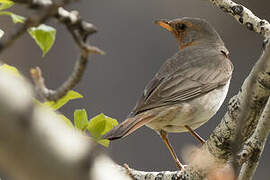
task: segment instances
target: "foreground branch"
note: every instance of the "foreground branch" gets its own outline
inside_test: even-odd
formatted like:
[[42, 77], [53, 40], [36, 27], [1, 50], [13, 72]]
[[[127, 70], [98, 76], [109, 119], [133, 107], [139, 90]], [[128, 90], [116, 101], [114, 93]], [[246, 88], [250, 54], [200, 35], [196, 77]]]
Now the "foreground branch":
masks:
[[[4, 148], [0, 152], [1, 158], [0, 163], [14, 178], [25, 179], [96, 179], [111, 179], [117, 176], [106, 176], [101, 167], [107, 168], [106, 175], [110, 168], [117, 174], [126, 172], [134, 179], [189, 179], [196, 180], [208, 178], [209, 179], [216, 179], [221, 176], [224, 179], [228, 180], [235, 179], [235, 175], [231, 169], [231, 162], [234, 157], [233, 143], [238, 142], [239, 146], [245, 145], [242, 154], [247, 153], [249, 158], [243, 158], [247, 161], [242, 168], [240, 177], [245, 176], [252, 177], [264, 146], [264, 142], [269, 132], [269, 125], [262, 127], [268, 117], [269, 107], [265, 106], [270, 94], [270, 46], [268, 42], [264, 52], [252, 70], [242, 86], [238, 94], [231, 99], [227, 113], [201, 149], [189, 157], [195, 157], [195, 163], [192, 159], [189, 165], [183, 171], [177, 172], [144, 172], [131, 169], [116, 168], [112, 163], [106, 163], [101, 165], [95, 162], [108, 162], [109, 160], [100, 155], [94, 143], [87, 141], [79, 135], [70, 136], [70, 131], [60, 125], [59, 119], [43, 109], [32, 104], [30, 90], [23, 83], [0, 74], [0, 134], [0, 138], [4, 138], [0, 142]], [[55, 16], [60, 22], [64, 23], [74, 39], [77, 45], [81, 50], [81, 56], [77, 70], [81, 68], [85, 68], [89, 52], [97, 50], [86, 43], [87, 36], [92, 33], [84, 33], [84, 28], [91, 27], [91, 25], [87, 25], [81, 20], [76, 12], [69, 12], [62, 9]], [[270, 38], [269, 26], [268, 22], [257, 17], [250, 11], [246, 8], [229, 0], [213, 0], [212, 2], [226, 12], [234, 16], [240, 23], [245, 24], [247, 28], [260, 34], [266, 38]], [[36, 68], [33, 72], [34, 79], [42, 95], [49, 100], [56, 100], [64, 94], [67, 90], [78, 82], [84, 70], [77, 71], [79, 75], [71, 76], [71, 83], [64, 84], [60, 89], [55, 91], [47, 89], [40, 70]], [[239, 139], [236, 130], [239, 122], [243, 122], [243, 127]], [[255, 142], [259, 139], [263, 140], [259, 147], [259, 153], [253, 153], [258, 151], [258, 146], [252, 145], [248, 142]], [[117, 179], [124, 178], [128, 178], [120, 175]], [[203, 162], [200, 157], [207, 157]], [[14, 151], [20, 147], [21, 152]], [[29, 162], [25, 166], [26, 158]], [[262, 111], [265, 107], [264, 113], [262, 117]], [[35, 166], [37, 161], [40, 166]], [[4, 82], [5, 78], [8, 82]], [[56, 121], [56, 125], [52, 123]], [[257, 158], [256, 162], [253, 158]], [[260, 132], [265, 127], [264, 131]]]
[[66, 125], [64, 123], [57, 114], [46, 108], [33, 104], [32, 99], [32, 90], [30, 85], [22, 79], [0, 71], [0, 144], [1, 148], [0, 155], [0, 165], [2, 169], [7, 175], [13, 179], [28, 180], [106, 180], [110, 179], [117, 180], [128, 180], [129, 178], [119, 171], [114, 163], [100, 151], [96, 143], [76, 132]]
[[60, 122], [57, 116], [51, 112], [40, 107], [37, 107], [32, 104], [32, 91], [30, 85], [14, 77], [1, 72], [0, 79], [0, 134], [1, 153], [0, 165], [9, 175], [15, 179], [59, 179], [71, 180], [78, 179], [88, 179], [88, 170], [94, 158], [91, 154], [89, 157], [89, 152], [93, 154], [96, 150], [94, 147], [94, 143], [88, 142], [77, 134], [73, 134], [70, 129]]

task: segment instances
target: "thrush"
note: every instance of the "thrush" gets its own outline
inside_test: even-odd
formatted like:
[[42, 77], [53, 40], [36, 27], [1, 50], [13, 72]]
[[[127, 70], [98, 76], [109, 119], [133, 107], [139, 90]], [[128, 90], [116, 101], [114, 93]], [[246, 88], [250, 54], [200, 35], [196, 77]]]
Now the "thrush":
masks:
[[159, 70], [145, 88], [141, 97], [127, 119], [107, 133], [103, 138], [113, 140], [125, 137], [144, 125], [156, 131], [167, 146], [178, 168], [182, 169], [183, 167], [171, 145], [168, 138], [167, 133], [189, 132], [198, 140], [203, 144], [204, 141], [194, 130], [209, 120], [218, 110], [221, 106], [227, 94], [233, 69], [233, 66], [228, 57], [229, 53], [219, 35], [216, 31], [207, 21], [197, 18], [184, 17], [171, 20], [159, 20], [155, 23], [171, 32], [177, 41], [179, 50], [175, 55], [165, 61]]

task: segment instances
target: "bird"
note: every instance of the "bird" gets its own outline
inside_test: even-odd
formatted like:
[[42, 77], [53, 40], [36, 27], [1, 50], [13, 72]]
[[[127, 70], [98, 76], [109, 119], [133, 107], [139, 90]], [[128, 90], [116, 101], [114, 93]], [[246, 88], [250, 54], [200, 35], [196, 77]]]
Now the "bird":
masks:
[[172, 33], [177, 41], [178, 47], [178, 51], [170, 58], [163, 63], [158, 71], [146, 86], [140, 98], [126, 120], [119, 124], [102, 137], [105, 139], [113, 140], [125, 137], [144, 125], [152, 129], [158, 133], [168, 149], [177, 166], [180, 170], [185, 167], [179, 160], [168, 138], [168, 133], [190, 132], [200, 143], [204, 144], [204, 140], [194, 131], [214, 116], [223, 103], [227, 95], [233, 70], [233, 65], [229, 58], [229, 52], [225, 46], [223, 41], [213, 26], [204, 19], [189, 17], [183, 17], [170, 20], [162, 19], [155, 21], [156, 24]]

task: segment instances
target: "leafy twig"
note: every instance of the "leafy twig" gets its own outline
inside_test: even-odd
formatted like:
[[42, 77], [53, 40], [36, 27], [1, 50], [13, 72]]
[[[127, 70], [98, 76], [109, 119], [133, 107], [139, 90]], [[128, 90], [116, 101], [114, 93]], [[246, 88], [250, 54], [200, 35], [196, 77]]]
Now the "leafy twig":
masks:
[[44, 78], [42, 77], [41, 70], [38, 68], [31, 70], [32, 77], [36, 85], [38, 91], [41, 96], [47, 100], [56, 101], [62, 97], [70, 90], [75, 87], [75, 86], [81, 79], [86, 68], [86, 65], [88, 61], [88, 55], [93, 53], [100, 54], [104, 54], [104, 52], [97, 47], [91, 46], [86, 43], [88, 36], [96, 32], [95, 26], [81, 19], [76, 11], [69, 12], [62, 8], [59, 8], [56, 17], [61, 23], [65, 24], [68, 30], [71, 34], [74, 40], [77, 45], [81, 50], [80, 58], [77, 61], [75, 65], [72, 73], [68, 79], [56, 90], [51, 90], [47, 88], [44, 82]]
[[48, 4], [44, 3], [48, 1], [45, 0], [14, 0], [14, 2], [23, 3], [25, 3], [29, 5], [33, 5], [33, 2], [44, 2], [43, 6], [41, 6], [43, 4], [40, 4], [40, 9], [36, 14], [28, 18], [27, 19], [24, 24], [19, 25], [18, 29], [14, 30], [16, 31], [12, 33], [11, 34], [7, 39], [3, 40], [0, 43], [0, 53], [4, 50], [9, 47], [19, 38], [26, 32], [28, 28], [40, 25], [41, 24], [48, 20], [49, 18], [53, 16], [58, 12], [58, 8], [61, 7], [62, 7], [71, 2], [73, 0], [64, 0], [59, 2], [59, 1], [56, 2], [48, 5]]

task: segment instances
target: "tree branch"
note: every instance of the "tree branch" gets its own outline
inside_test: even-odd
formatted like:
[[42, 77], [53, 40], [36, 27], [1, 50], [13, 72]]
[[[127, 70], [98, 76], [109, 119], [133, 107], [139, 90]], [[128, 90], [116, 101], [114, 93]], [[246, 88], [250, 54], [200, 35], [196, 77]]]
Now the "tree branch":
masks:
[[[237, 4], [230, 0], [215, 0], [211, 2], [220, 8], [225, 12], [233, 16], [236, 20], [242, 24], [245, 24], [248, 29], [252, 31], [256, 32], [262, 35], [266, 39], [263, 45], [266, 46], [267, 43], [270, 37], [270, 24], [266, 20], [262, 20], [253, 14], [250, 10], [243, 6], [239, 4]], [[250, 114], [245, 111], [241, 111], [241, 112], [237, 119], [237, 123], [235, 129], [235, 134], [234, 139], [231, 144], [232, 148], [231, 150], [233, 155], [233, 160], [232, 162], [235, 172], [238, 172], [239, 166], [237, 162], [238, 154], [241, 148], [242, 143], [251, 135], [243, 133], [248, 126], [249, 128], [252, 122], [254, 128], [252, 131], [256, 128], [257, 121], [248, 121]], [[242, 102], [241, 108], [245, 109], [254, 108], [250, 106], [250, 99], [254, 97], [253, 94], [257, 92], [253, 92], [256, 81], [252, 80], [248, 80], [246, 84], [246, 89], [249, 89], [246, 93], [246, 98]], [[247, 132], [252, 134], [253, 132]]]
[[[184, 171], [180, 172], [160, 172], [164, 177], [169, 178], [175, 175], [180, 175], [185, 174], [189, 175], [182, 179], [202, 179], [211, 176], [217, 176], [217, 174], [224, 174], [228, 168], [233, 180], [233, 173], [230, 169], [230, 162], [233, 158], [232, 149], [232, 145], [235, 139], [237, 123], [242, 112], [247, 114], [248, 119], [244, 119], [246, 124], [243, 133], [244, 138], [239, 145], [241, 147], [244, 142], [251, 136], [256, 128], [267, 100], [268, 100], [270, 93], [269, 89], [270, 85], [270, 45], [268, 44], [264, 52], [246, 79], [239, 92], [238, 95], [234, 96], [229, 102], [228, 111], [223, 118], [220, 124], [216, 128], [205, 143], [200, 150], [202, 151], [201, 155], [195, 156], [197, 154], [188, 155], [199, 161], [198, 163], [192, 163], [186, 167]], [[150, 179], [157, 176], [159, 172], [144, 172], [130, 169], [130, 173], [134, 179], [141, 179], [150, 176]], [[214, 163], [208, 167], [203, 167], [197, 165], [199, 164], [211, 164], [209, 158]], [[247, 107], [243, 109], [243, 103], [246, 99], [248, 100]], [[199, 158], [205, 156], [209, 154], [210, 157], [203, 161]], [[221, 167], [219, 171], [211, 169], [211, 167]], [[261, 156], [255, 156], [259, 159]], [[248, 93], [249, 90], [253, 93]], [[226, 177], [227, 180], [231, 178]], [[195, 171], [196, 177], [194, 174]]]
[[[99, 171], [101, 165], [94, 163], [102, 161], [97, 159], [102, 155], [96, 155], [95, 144], [87, 142], [79, 135], [70, 136], [70, 132], [60, 125], [59, 119], [43, 109], [32, 105], [30, 89], [22, 82], [0, 74], [0, 144], [3, 148], [0, 152], [1, 157], [0, 164], [12, 175], [16, 178], [23, 179], [89, 179], [89, 171], [92, 179], [97, 179], [93, 174], [102, 174], [103, 179], [111, 179], [116, 176], [106, 176]], [[233, 147], [236, 141], [241, 148], [244, 143], [244, 147], [240, 155], [242, 161], [248, 160], [243, 167], [239, 178], [246, 176], [251, 178], [257, 166], [264, 144], [269, 132], [269, 112], [269, 101], [266, 106], [270, 93], [270, 45], [266, 42], [265, 50], [243, 84], [238, 94], [231, 99], [228, 107], [228, 111], [199, 152], [194, 154], [195, 160], [190, 161], [190, 165], [180, 172], [147, 172], [139, 171], [126, 167], [126, 169], [110, 164], [108, 169], [115, 170], [116, 174], [127, 172], [134, 179], [187, 179], [197, 180], [206, 178], [211, 179], [220, 176], [227, 180], [235, 178], [231, 168], [231, 161], [234, 161], [236, 151]], [[73, 75], [56, 91], [50, 90], [46, 88], [40, 69], [32, 70], [33, 78], [43, 97], [49, 100], [56, 100], [76, 84], [80, 79], [85, 68], [89, 52], [98, 52], [99, 50], [90, 46], [86, 42], [87, 36], [94, 32], [92, 25], [81, 20], [76, 12], [69, 12], [58, 7], [50, 16], [54, 16], [67, 27], [77, 45], [81, 50], [81, 55], [74, 70]], [[267, 39], [270, 37], [270, 26], [268, 22], [259, 18], [246, 8], [229, 0], [212, 0], [211, 2], [226, 12], [234, 16], [236, 20], [251, 30], [260, 34]], [[44, 15], [38, 17], [38, 21], [29, 20], [30, 25], [24, 25], [12, 36], [0, 45], [0, 51], [9, 46], [30, 26], [43, 22], [47, 19], [46, 13], [42, 7]], [[16, 0], [22, 2], [34, 3], [34, 0]], [[199, 157], [204, 157], [207, 153], [207, 157], [204, 162]], [[47, 0], [39, 0], [41, 5]], [[248, 158], [242, 158], [246, 152]], [[45, 8], [53, 8], [51, 4]], [[256, 145], [259, 139], [262, 143]], [[30, 161], [25, 165], [25, 159]], [[40, 166], [35, 166], [37, 161]], [[241, 125], [239, 130], [237, 123]], [[20, 152], [14, 151], [19, 148]], [[224, 176], [229, 173], [230, 177]], [[73, 156], [70, 156], [72, 150]]]
[[89, 138], [82, 135], [64, 124], [64, 121], [60, 119], [58, 115], [49, 109], [34, 104], [32, 99], [33, 95], [31, 86], [23, 79], [5, 72], [0, 72], [0, 144], [1, 148], [0, 153], [0, 166], [5, 173], [13, 179], [28, 180], [102, 180], [106, 180], [110, 179], [117, 180], [125, 180], [130, 179], [122, 174], [113, 162], [106, 156], [102, 152], [98, 145]]
[[1, 39], [0, 48], [0, 53], [2, 53], [2, 51], [9, 47], [19, 38], [26, 32], [28, 28], [32, 27], [37, 26], [47, 21], [50, 17], [54, 16], [57, 12], [59, 7], [62, 7], [71, 2], [73, 0], [63, 0], [59, 2], [58, 0], [57, 2], [50, 4], [51, 3], [48, 4], [46, 0], [14, 0], [14, 2], [25, 3], [29, 5], [30, 6], [36, 3], [41, 3], [40, 6], [40, 10], [34, 15], [28, 18], [27, 19], [24, 24], [20, 24], [18, 28], [9, 36], [6, 39], [2, 40]]
[[218, 7], [223, 11], [231, 15], [240, 23], [244, 25], [250, 30], [258, 33], [262, 35], [263, 37], [268, 38], [270, 37], [270, 25], [268, 21], [261, 19], [255, 15], [247, 8], [240, 4], [238, 4], [230, 0], [210, 0], [210, 2], [211, 2]]
[[[246, 162], [241, 168], [239, 180], [246, 179], [252, 179], [252, 178], [259, 163], [260, 158], [270, 130], [270, 100], [268, 97], [268, 100], [263, 112], [259, 120], [255, 130], [251, 137], [246, 141], [239, 155], [239, 160], [242, 165], [245, 161]], [[262, 57], [266, 61], [270, 62], [270, 45], [268, 45]], [[270, 82], [264, 82], [264, 79], [259, 80], [263, 83], [261, 84], [265, 84], [269, 85], [270, 83]]]
[[37, 14], [28, 18], [25, 23], [20, 26], [17, 30], [6, 39], [0, 43], [0, 53], [5, 49], [9, 47], [19, 38], [26, 32], [28, 28], [39, 25], [47, 20], [52, 17], [56, 18], [67, 27], [68, 30], [71, 34], [74, 40], [77, 45], [81, 50], [80, 57], [75, 64], [73, 71], [68, 79], [56, 90], [48, 89], [45, 84], [40, 68], [32, 69], [30, 71], [33, 79], [37, 87], [38, 92], [41, 96], [43, 98], [49, 101], [56, 101], [62, 97], [66, 95], [67, 92], [76, 86], [76, 85], [81, 79], [86, 68], [86, 65], [88, 61], [88, 55], [91, 53], [104, 54], [104, 52], [98, 48], [87, 44], [87, 37], [97, 31], [95, 26], [81, 19], [77, 11], [72, 11], [70, 12], [61, 7], [64, 5], [75, 0], [68, 0], [56, 1], [52, 2], [51, 0], [15, 0], [14, 2], [26, 4], [30, 6], [31, 8], [40, 9]]
[[188, 180], [191, 176], [192, 178], [192, 180], [200, 180], [203, 178], [199, 175], [200, 174], [192, 169], [186, 169], [183, 171], [169, 171], [151, 172], [140, 171], [133, 169], [132, 169], [127, 166], [124, 168], [120, 166], [118, 167], [122, 170], [120, 171], [125, 171], [126, 169], [126, 173], [135, 180], [162, 180]]
[[[202, 148], [202, 150], [210, 153], [218, 161], [222, 161], [225, 165], [227, 164], [230, 168], [230, 162], [233, 161], [235, 150], [233, 151], [234, 144], [238, 143], [237, 145], [241, 148], [243, 143], [252, 135], [257, 125], [263, 109], [270, 94], [269, 87], [270, 89], [270, 62], [268, 53], [269, 49], [269, 45], [268, 41], [265, 41], [265, 51], [259, 59], [242, 86], [238, 94], [231, 99], [228, 107], [228, 111], [220, 123], [213, 132]], [[270, 36], [270, 25], [266, 20], [262, 20], [256, 16], [249, 10], [243, 6], [235, 3], [229, 0], [213, 0], [212, 2], [225, 12], [230, 14], [235, 17], [236, 20], [242, 24], [245, 24], [248, 29], [258, 33], [268, 39]], [[242, 124], [241, 130], [237, 131], [238, 124]], [[199, 174], [203, 177], [207, 177], [207, 174]], [[194, 179], [190, 175], [188, 179]], [[260, 159], [260, 156], [256, 157]]]
[[54, 3], [50, 0], [13, 0], [15, 3], [26, 4], [30, 7], [44, 7], [52, 5]]
[[78, 59], [70, 76], [57, 90], [52, 90], [47, 88], [45, 84], [44, 79], [42, 76], [41, 70], [39, 68], [33, 69], [30, 71], [38, 92], [44, 99], [51, 101], [56, 101], [62, 97], [65, 96], [68, 91], [74, 88], [81, 79], [86, 68], [87, 63], [89, 54], [95, 53], [100, 54], [104, 54], [104, 52], [97, 47], [91, 46], [86, 43], [87, 37], [97, 31], [94, 25], [82, 20], [79, 16], [78, 12], [74, 11], [69, 12], [62, 8], [58, 8], [58, 13], [54, 16], [62, 23], [63, 23], [71, 34], [76, 44], [81, 50], [80, 58]]
[[[239, 122], [240, 116], [244, 111], [246, 119], [244, 119], [244, 127], [241, 132], [242, 138], [237, 146], [242, 147], [242, 145], [253, 133], [257, 125], [263, 109], [270, 94], [269, 90], [270, 84], [270, 75], [268, 74], [270, 71], [269, 48], [269, 44], [265, 51], [254, 67], [242, 86], [238, 95], [232, 98], [229, 104], [229, 109], [227, 113], [221, 122], [210, 136], [206, 143], [207, 149], [216, 157], [228, 161], [232, 159], [232, 144], [234, 143], [236, 134], [237, 122]], [[245, 100], [249, 103], [244, 104]]]
[[94, 159], [93, 155], [96, 150], [94, 143], [82, 138], [79, 134], [73, 134], [71, 130], [60, 121], [59, 118], [50, 111], [32, 104], [32, 91], [30, 85], [17, 78], [1, 72], [0, 79], [0, 130], [1, 158], [0, 162], [1, 166], [9, 175], [15, 179], [63, 179], [67, 180], [82, 179], [88, 179], [88, 169]]

